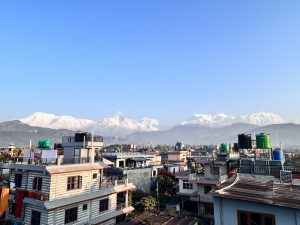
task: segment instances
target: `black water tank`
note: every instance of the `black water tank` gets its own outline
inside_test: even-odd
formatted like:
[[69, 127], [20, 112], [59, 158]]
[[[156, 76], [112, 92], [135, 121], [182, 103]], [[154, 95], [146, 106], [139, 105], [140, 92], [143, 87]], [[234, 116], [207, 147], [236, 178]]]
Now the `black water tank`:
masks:
[[251, 149], [252, 147], [251, 134], [239, 134], [238, 137], [238, 141], [239, 149]]
[[238, 143], [234, 143], [234, 145], [233, 150], [237, 152], [239, 150], [239, 146]]
[[79, 133], [75, 133], [75, 142], [82, 142], [84, 141], [84, 137], [85, 137], [85, 141], [90, 141], [92, 140], [92, 136], [91, 133], [85, 132], [81, 132]]

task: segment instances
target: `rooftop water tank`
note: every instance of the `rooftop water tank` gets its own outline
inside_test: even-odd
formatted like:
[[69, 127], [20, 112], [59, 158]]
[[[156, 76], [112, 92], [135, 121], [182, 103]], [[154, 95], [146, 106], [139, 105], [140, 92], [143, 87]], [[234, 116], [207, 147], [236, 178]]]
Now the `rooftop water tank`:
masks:
[[251, 134], [239, 134], [238, 137], [238, 145], [240, 149], [251, 149], [252, 147]]
[[256, 144], [257, 148], [262, 149], [271, 149], [272, 147], [271, 143], [270, 134], [262, 133], [257, 135], [256, 136]]
[[51, 142], [48, 138], [47, 140], [39, 140], [38, 143], [38, 147], [41, 148], [50, 148], [51, 146]]
[[229, 151], [230, 147], [229, 144], [222, 143], [220, 146], [220, 150], [221, 152], [225, 152]]
[[279, 150], [274, 150], [273, 153], [273, 158], [274, 160], [278, 160], [282, 161], [283, 159], [283, 151]]

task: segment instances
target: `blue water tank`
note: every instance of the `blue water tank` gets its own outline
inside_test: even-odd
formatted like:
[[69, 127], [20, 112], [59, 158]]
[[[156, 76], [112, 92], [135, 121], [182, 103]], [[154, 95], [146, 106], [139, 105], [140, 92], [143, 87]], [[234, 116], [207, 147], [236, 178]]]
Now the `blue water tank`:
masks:
[[274, 150], [273, 152], [273, 156], [274, 160], [278, 160], [282, 161], [283, 159], [283, 151], [279, 150]]

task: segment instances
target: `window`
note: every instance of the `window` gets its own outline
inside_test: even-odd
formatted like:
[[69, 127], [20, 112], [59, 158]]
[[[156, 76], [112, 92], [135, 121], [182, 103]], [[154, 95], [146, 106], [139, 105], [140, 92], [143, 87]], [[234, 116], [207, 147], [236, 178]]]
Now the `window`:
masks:
[[210, 186], [204, 186], [204, 194], [208, 194], [212, 189], [212, 187]]
[[31, 217], [31, 225], [40, 225], [41, 216], [41, 212], [36, 211], [32, 210]]
[[84, 204], [83, 207], [82, 211], [83, 209], [83, 211], [88, 209], [86, 208], [88, 207], [87, 204]]
[[77, 221], [78, 213], [78, 207], [73, 207], [75, 208], [72, 208], [65, 210], [65, 224], [70, 223], [76, 221]]
[[35, 190], [41, 191], [42, 187], [42, 178], [40, 177], [35, 177], [33, 180], [33, 185], [32, 189]]
[[117, 204], [121, 203], [125, 203], [126, 199], [126, 192], [120, 192], [118, 193], [117, 194]]
[[124, 167], [124, 161], [119, 161], [119, 167]]
[[109, 199], [107, 198], [105, 199], [100, 200], [99, 205], [99, 212], [103, 212], [107, 210], [108, 210], [109, 206]]
[[243, 211], [238, 210], [237, 214], [238, 220], [238, 225], [258, 224], [261, 225], [275, 225], [275, 216], [271, 214], [267, 214], [255, 212], [251, 212]]
[[183, 189], [187, 189], [192, 190], [193, 188], [193, 184], [188, 182], [188, 180], [183, 180]]
[[212, 165], [211, 170], [212, 175], [220, 176], [219, 175], [219, 167], [213, 166]]
[[93, 175], [93, 179], [97, 179], [97, 173], [94, 173]]
[[81, 189], [82, 187], [82, 177], [80, 176], [71, 176], [73, 177], [68, 177], [67, 190]]
[[22, 174], [15, 174], [14, 181], [15, 183], [15, 187], [20, 188], [21, 188], [22, 184]]

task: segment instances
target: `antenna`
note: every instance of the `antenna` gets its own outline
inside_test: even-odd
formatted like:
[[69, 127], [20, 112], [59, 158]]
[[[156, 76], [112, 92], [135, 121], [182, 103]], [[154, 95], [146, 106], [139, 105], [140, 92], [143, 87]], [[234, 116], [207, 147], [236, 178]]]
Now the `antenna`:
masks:
[[92, 134], [91, 147], [90, 156], [91, 154], [90, 158], [91, 156], [91, 162], [94, 163], [94, 154], [95, 156], [94, 149], [94, 145], [93, 147], [94, 143], [93, 144], [94, 140], [94, 129], [95, 129], [93, 126], [92, 130]]

